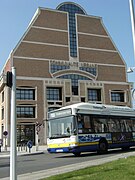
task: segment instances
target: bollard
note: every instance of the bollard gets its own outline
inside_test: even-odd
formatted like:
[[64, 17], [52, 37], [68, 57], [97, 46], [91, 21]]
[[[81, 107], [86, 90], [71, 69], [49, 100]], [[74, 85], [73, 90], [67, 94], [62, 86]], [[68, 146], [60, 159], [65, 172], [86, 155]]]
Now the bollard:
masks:
[[1, 146], [3, 146], [3, 141], [4, 140], [0, 139], [0, 153], [1, 151]]
[[25, 151], [25, 144], [23, 144], [23, 148]]
[[27, 151], [27, 144], [26, 146], [26, 153]]
[[22, 142], [21, 144], [21, 152], [22, 150]]
[[18, 151], [20, 151], [20, 147], [18, 143]]

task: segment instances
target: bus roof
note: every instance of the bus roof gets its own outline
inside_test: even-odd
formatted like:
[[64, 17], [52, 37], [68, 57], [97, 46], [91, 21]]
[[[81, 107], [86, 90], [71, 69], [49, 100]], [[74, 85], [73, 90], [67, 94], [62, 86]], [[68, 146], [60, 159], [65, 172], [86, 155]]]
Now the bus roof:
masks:
[[107, 108], [121, 110], [132, 110], [133, 111], [134, 110], [135, 111], [134, 109], [126, 106], [117, 106], [111, 105], [101, 104], [87, 103], [83, 102], [85, 103], [79, 103], [73, 104], [66, 106], [60, 108], [60, 109], [75, 108], [81, 108], [88, 109], [86, 108], [90, 109], [93, 108], [91, 109], [96, 108], [101, 108], [99, 109]]
[[89, 114], [90, 112], [94, 112], [98, 114], [114, 115], [133, 116], [135, 117], [135, 109], [125, 106], [117, 106], [111, 105], [101, 104], [85, 103], [78, 103], [70, 105], [60, 108], [59, 110], [62, 110], [70, 108], [73, 109], [77, 109], [75, 110], [79, 113], [87, 113]]

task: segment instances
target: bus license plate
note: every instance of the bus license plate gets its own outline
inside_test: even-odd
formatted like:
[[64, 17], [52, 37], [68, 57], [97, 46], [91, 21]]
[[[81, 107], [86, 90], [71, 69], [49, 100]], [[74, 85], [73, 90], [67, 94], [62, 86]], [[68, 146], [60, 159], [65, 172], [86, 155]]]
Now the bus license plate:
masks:
[[63, 149], [57, 149], [56, 152], [63, 152]]

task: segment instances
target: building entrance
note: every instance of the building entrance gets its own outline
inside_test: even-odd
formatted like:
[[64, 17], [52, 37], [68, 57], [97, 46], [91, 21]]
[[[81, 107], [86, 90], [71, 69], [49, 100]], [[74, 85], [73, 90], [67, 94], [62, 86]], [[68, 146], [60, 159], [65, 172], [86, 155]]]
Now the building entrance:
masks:
[[20, 124], [18, 125], [17, 126], [17, 144], [26, 144], [30, 139], [32, 142], [34, 146], [35, 144], [35, 125], [31, 124], [33, 125]]

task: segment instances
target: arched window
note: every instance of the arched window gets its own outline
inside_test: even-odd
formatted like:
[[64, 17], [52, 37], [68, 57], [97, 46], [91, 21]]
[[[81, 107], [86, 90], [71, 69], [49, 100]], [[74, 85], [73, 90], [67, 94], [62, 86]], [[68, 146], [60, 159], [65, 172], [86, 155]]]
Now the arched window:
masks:
[[69, 16], [69, 28], [70, 44], [70, 56], [75, 57], [77, 57], [77, 48], [76, 33], [76, 23], [75, 14], [86, 14], [84, 10], [79, 5], [72, 3], [63, 3], [61, 4], [56, 8], [61, 11], [65, 11], [68, 12]]

